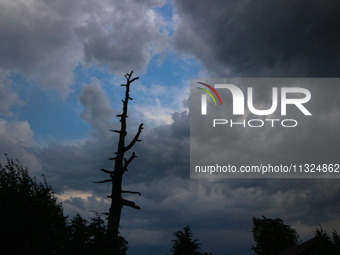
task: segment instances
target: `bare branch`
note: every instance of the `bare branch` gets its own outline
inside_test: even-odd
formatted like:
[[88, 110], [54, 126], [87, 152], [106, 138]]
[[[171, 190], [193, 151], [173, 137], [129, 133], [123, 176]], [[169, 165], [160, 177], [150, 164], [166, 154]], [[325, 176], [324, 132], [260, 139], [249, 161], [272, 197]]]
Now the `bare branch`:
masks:
[[107, 170], [102, 168], [103, 169], [99, 169], [102, 171], [108, 174], [112, 174], [115, 172]]
[[121, 130], [114, 130], [110, 129], [111, 132], [121, 133]]
[[95, 182], [93, 182], [97, 184], [101, 183], [112, 182], [112, 179], [107, 179], [107, 180]]
[[140, 210], [139, 209], [141, 208], [134, 203], [134, 202], [124, 199], [122, 199], [122, 202], [123, 206], [128, 206], [132, 208]]
[[143, 127], [143, 123], [141, 123], [139, 127], [138, 131], [134, 138], [129, 145], [125, 147], [125, 152], [132, 148], [137, 141], [141, 141], [137, 139], [139, 138], [141, 132], [142, 132]]
[[130, 74], [128, 72], [125, 76], [125, 77], [127, 80], [127, 84], [122, 84], [122, 86], [125, 85], [129, 85], [135, 81], [136, 80], [140, 78], [138, 77], [136, 77], [131, 80], [130, 80], [132, 76], [133, 72], [132, 70]]
[[140, 78], [138, 77], [133, 78], [130, 82], [131, 83]]
[[134, 151], [131, 156], [128, 160], [125, 158], [124, 159], [124, 170], [127, 171], [128, 164], [129, 165], [132, 161], [133, 159], [137, 157]]
[[121, 191], [121, 193], [126, 193], [135, 194], [139, 194], [137, 195], [141, 196], [141, 193], [140, 192], [126, 191]]

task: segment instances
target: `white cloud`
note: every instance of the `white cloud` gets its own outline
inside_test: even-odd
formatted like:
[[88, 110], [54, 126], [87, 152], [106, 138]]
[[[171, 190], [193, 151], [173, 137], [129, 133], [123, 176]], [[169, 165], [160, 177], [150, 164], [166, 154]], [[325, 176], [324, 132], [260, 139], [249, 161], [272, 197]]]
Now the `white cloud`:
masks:
[[136, 111], [142, 114], [144, 118], [148, 120], [148, 122], [154, 125], [158, 125], [171, 124], [173, 121], [171, 117], [172, 112], [173, 114], [173, 109], [166, 107], [162, 106], [159, 100], [155, 98], [155, 104], [153, 105], [149, 105], [143, 106], [139, 105], [134, 107]]
[[108, 98], [98, 82], [96, 82], [89, 85], [84, 85], [82, 89], [80, 96], [79, 94], [79, 99], [80, 103], [84, 106], [84, 110], [81, 114], [81, 118], [88, 122], [92, 126], [92, 130], [99, 136], [105, 136], [108, 134], [109, 128], [113, 125], [111, 120], [113, 116], [114, 112], [110, 105], [109, 98]]
[[104, 5], [109, 8], [93, 8], [91, 4], [91, 10], [88, 14], [88, 20], [86, 20], [84, 25], [79, 26], [75, 30], [80, 37], [84, 42], [84, 51], [86, 61], [108, 65], [110, 71], [114, 73], [122, 74], [131, 69], [137, 72], [144, 72], [149, 61], [152, 55], [160, 52], [165, 46], [166, 35], [159, 33], [160, 28], [163, 24], [162, 19], [151, 8], [164, 4], [164, 1], [156, 1], [140, 2], [128, 1], [120, 2], [118, 1], [113, 4], [110, 2]]
[[188, 100], [189, 90], [188, 81], [183, 81], [181, 85], [183, 84], [184, 89], [180, 86], [166, 86], [158, 84], [153, 84], [147, 87], [141, 84], [136, 84], [135, 89], [138, 94], [138, 98], [136, 98], [136, 102], [133, 106], [133, 110], [141, 114], [147, 122], [153, 126], [162, 125], [169, 125], [173, 123], [173, 116], [172, 116], [175, 112], [179, 112], [186, 111], [187, 109], [186, 101]]
[[33, 133], [28, 122], [26, 121], [20, 121], [16, 120], [12, 121], [8, 121], [0, 118], [0, 131], [1, 149], [1, 153], [7, 153], [10, 158], [14, 159], [18, 159], [23, 165], [29, 167], [34, 173], [42, 168], [38, 160], [34, 154], [29, 151], [31, 147], [34, 143], [33, 137]]
[[0, 37], [2, 37], [0, 66], [2, 70], [22, 73], [34, 84], [45, 89], [52, 89], [58, 92], [61, 97], [66, 98], [72, 90], [72, 84], [74, 80], [74, 70], [77, 65], [82, 63], [93, 64], [100, 68], [107, 66], [110, 71], [115, 74], [121, 74], [133, 69], [137, 72], [144, 72], [152, 56], [162, 51], [165, 46], [166, 35], [160, 33], [160, 28], [163, 24], [161, 17], [156, 14], [152, 8], [163, 5], [165, 1], [145, 1], [141, 2], [127, 1], [114, 1], [104, 0], [96, 1], [92, 0], [86, 1], [77, 0], [73, 1], [42, 1], [38, 0], [22, 1], [6, 1], [0, 1]]

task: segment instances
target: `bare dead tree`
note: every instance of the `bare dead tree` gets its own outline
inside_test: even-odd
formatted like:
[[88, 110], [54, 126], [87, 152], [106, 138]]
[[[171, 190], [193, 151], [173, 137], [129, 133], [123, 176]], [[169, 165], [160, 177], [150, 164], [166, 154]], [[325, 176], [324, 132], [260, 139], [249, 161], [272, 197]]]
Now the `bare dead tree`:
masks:
[[108, 160], [115, 160], [114, 169], [115, 170], [111, 171], [104, 169], [100, 170], [109, 175], [109, 179], [97, 182], [95, 183], [105, 183], [112, 182], [112, 189], [111, 194], [107, 197], [111, 199], [111, 205], [108, 213], [105, 213], [108, 217], [107, 235], [108, 239], [111, 243], [110, 245], [113, 249], [113, 255], [119, 255], [119, 241], [118, 237], [122, 206], [127, 206], [136, 209], [141, 209], [134, 202], [124, 199], [121, 194], [126, 193], [142, 195], [140, 192], [128, 191], [122, 190], [122, 178], [124, 173], [128, 171], [128, 167], [133, 160], [137, 157], [134, 151], [128, 159], [124, 155], [138, 142], [140, 142], [139, 137], [143, 128], [143, 123], [140, 124], [136, 134], [129, 144], [125, 145], [125, 140], [127, 133], [127, 125], [126, 121], [128, 116], [127, 114], [128, 110], [128, 102], [133, 99], [129, 96], [130, 90], [130, 85], [140, 77], [132, 78], [133, 71], [125, 75], [126, 83], [121, 85], [125, 87], [125, 98], [123, 101], [123, 113], [116, 116], [120, 119], [120, 130], [109, 130], [119, 134], [118, 147], [117, 151], [115, 152], [115, 156]]

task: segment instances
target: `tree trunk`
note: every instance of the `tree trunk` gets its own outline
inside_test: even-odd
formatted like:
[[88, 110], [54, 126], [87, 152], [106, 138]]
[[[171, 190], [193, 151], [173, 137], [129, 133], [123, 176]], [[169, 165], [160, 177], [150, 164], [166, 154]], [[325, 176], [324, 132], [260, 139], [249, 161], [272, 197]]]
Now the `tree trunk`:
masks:
[[125, 147], [125, 138], [127, 134], [126, 127], [126, 122], [128, 107], [128, 102], [133, 99], [129, 95], [131, 83], [138, 79], [138, 77], [131, 79], [133, 71], [131, 73], [125, 75], [126, 80], [126, 84], [122, 84], [121, 86], [125, 86], [125, 98], [123, 101], [123, 110], [122, 114], [116, 116], [120, 119], [121, 126], [120, 130], [110, 130], [119, 134], [118, 149], [117, 148], [116, 156], [109, 159], [115, 161], [114, 170], [112, 171], [101, 169], [105, 173], [109, 174], [110, 178], [106, 180], [97, 182], [98, 183], [112, 182], [112, 188], [111, 195], [107, 196], [111, 199], [111, 204], [108, 215], [108, 220], [107, 235], [109, 242], [108, 246], [112, 247], [114, 255], [119, 255], [119, 226], [121, 215], [122, 206], [128, 206], [136, 209], [140, 209], [140, 207], [136, 206], [134, 202], [122, 198], [122, 193], [129, 193], [142, 195], [138, 192], [126, 191], [122, 191], [122, 178], [129, 165], [136, 156], [134, 151], [128, 160], [124, 157], [125, 153], [133, 147], [137, 141], [142, 141], [138, 139], [143, 128], [143, 124], [140, 124], [138, 131], [133, 140]]

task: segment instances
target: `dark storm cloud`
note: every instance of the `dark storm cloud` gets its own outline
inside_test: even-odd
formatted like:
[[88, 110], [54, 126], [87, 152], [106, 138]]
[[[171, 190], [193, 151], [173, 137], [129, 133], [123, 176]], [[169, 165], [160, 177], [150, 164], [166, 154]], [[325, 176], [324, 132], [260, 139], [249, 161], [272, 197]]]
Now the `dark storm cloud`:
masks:
[[[340, 141], [338, 129], [340, 122], [340, 113], [337, 105], [340, 98], [338, 86], [339, 79], [226, 79], [221, 83], [244, 84], [250, 83], [259, 95], [265, 95], [267, 90], [274, 86], [286, 87], [291, 85], [305, 88], [310, 90], [312, 98], [305, 106], [312, 112], [312, 116], [305, 116], [295, 107], [288, 107], [286, 116], [281, 115], [280, 106], [271, 116], [257, 116], [250, 113], [247, 108], [245, 116], [234, 116], [227, 110], [232, 108], [231, 104], [232, 100], [231, 95], [226, 95], [223, 90], [219, 90], [224, 105], [220, 107], [214, 107], [211, 99], [212, 106], [208, 108], [208, 116], [200, 116], [200, 96], [201, 92], [194, 87], [191, 94], [192, 102], [198, 102], [197, 108], [190, 107], [191, 117], [191, 147], [193, 152], [191, 156], [196, 159], [197, 165], [212, 165], [217, 163], [221, 165], [230, 165], [277, 164], [303, 164], [308, 162], [317, 164], [326, 162], [333, 163], [338, 162], [337, 145]], [[230, 124], [231, 120], [240, 122], [243, 120], [247, 123], [250, 119], [296, 119], [299, 124], [294, 128], [281, 128], [279, 122], [273, 128], [265, 120], [263, 128], [250, 128], [237, 125], [231, 128], [229, 124], [212, 127], [212, 121], [213, 119], [226, 118]], [[257, 100], [257, 110], [262, 102]], [[266, 105], [264, 109], [270, 108]]]
[[132, 177], [134, 181], [139, 180], [145, 182], [151, 182], [159, 178], [174, 176], [189, 177], [189, 172], [187, 171], [189, 164], [189, 117], [185, 111], [180, 113], [176, 112], [172, 115], [173, 123], [169, 125], [165, 125], [153, 128], [149, 128], [146, 126], [145, 130], [142, 134], [143, 143], [138, 144], [138, 155], [140, 155], [140, 159], [136, 159], [136, 171], [136, 175]]
[[340, 19], [338, 14], [340, 10], [340, 3], [336, 1], [235, 1], [200, 1], [199, 5], [196, 1], [175, 1], [174, 4], [178, 11], [179, 21], [175, 30], [173, 43], [180, 52], [188, 53], [197, 57], [212, 74], [219, 76], [226, 75], [236, 77], [244, 76], [251, 77], [337, 77], [339, 73], [340, 34], [338, 28], [340, 24]]
[[[246, 165], [261, 164], [265, 162], [276, 164], [297, 162], [304, 163], [333, 163], [338, 162], [338, 145], [340, 141], [338, 129], [340, 122], [340, 114], [338, 106], [339, 96], [338, 80], [333, 80], [328, 83], [319, 79], [293, 81], [293, 86], [309, 88], [312, 94], [312, 100], [305, 106], [312, 112], [312, 116], [303, 118], [300, 111], [289, 114], [289, 118], [298, 119], [299, 127], [292, 129], [283, 129], [267, 128], [252, 130], [245, 128], [238, 129], [224, 127], [218, 128], [211, 133], [211, 123], [195, 118], [191, 120], [191, 127], [197, 130], [198, 137], [197, 141], [203, 152], [197, 157], [204, 159], [203, 162], [209, 159], [215, 163], [222, 158], [224, 162], [229, 162]], [[279, 217], [293, 224], [300, 222], [311, 232], [312, 226], [320, 223], [333, 222], [338, 228], [339, 224], [337, 220], [339, 207], [337, 202], [339, 190], [338, 179], [319, 179], [315, 180], [301, 179], [297, 180], [291, 179], [236, 179], [234, 180], [219, 180], [216, 184], [227, 199], [231, 200], [233, 204], [231, 207], [237, 215], [241, 216], [237, 223], [254, 216], [259, 217], [263, 215], [270, 217]], [[253, 82], [254, 88], [261, 96], [255, 101], [260, 103], [266, 88], [257, 83]], [[210, 115], [214, 114], [218, 116], [223, 113], [213, 106], [208, 109]], [[246, 114], [245, 119], [260, 118], [262, 116], [253, 116]], [[272, 118], [286, 118], [277, 113]], [[200, 109], [190, 109], [190, 113], [193, 117], [195, 110], [200, 111]], [[290, 83], [276, 82], [275, 84], [285, 85]], [[247, 211], [238, 212], [237, 208], [242, 208]], [[223, 103], [228, 102], [227, 98], [222, 97]], [[196, 146], [195, 141], [191, 141], [191, 147]], [[193, 92], [190, 97], [195, 98]], [[207, 136], [204, 130], [209, 131]], [[232, 224], [227, 220], [227, 224]]]

